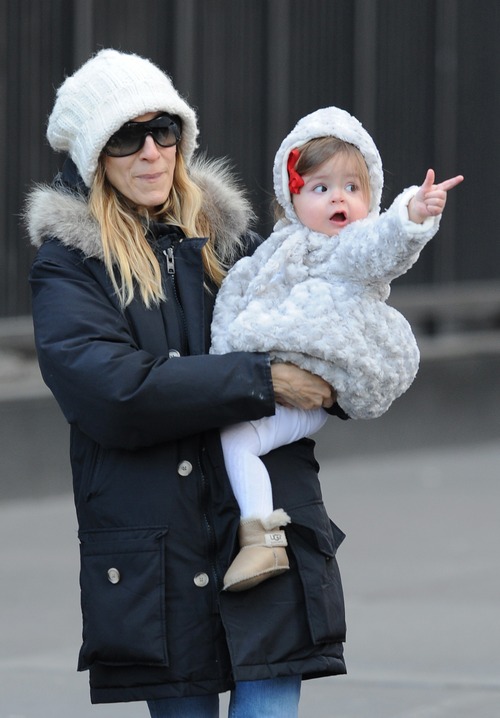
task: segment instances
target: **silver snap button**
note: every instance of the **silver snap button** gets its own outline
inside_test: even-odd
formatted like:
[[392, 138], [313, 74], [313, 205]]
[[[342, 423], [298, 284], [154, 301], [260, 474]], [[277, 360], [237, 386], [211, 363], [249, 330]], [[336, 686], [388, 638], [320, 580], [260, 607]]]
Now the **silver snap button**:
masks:
[[178, 474], [181, 476], [187, 476], [192, 472], [193, 468], [193, 467], [190, 461], [185, 460], [181, 462], [180, 462], [178, 466]]
[[121, 578], [119, 570], [115, 568], [109, 568], [107, 572], [108, 580], [113, 584], [117, 584], [120, 580]]
[[197, 573], [194, 577], [194, 582], [197, 587], [203, 587], [207, 586], [209, 582], [209, 578], [207, 574], [203, 572], [201, 573]]
[[169, 358], [176, 358], [181, 356], [179, 351], [174, 349], [170, 350], [169, 350], [168, 354]]

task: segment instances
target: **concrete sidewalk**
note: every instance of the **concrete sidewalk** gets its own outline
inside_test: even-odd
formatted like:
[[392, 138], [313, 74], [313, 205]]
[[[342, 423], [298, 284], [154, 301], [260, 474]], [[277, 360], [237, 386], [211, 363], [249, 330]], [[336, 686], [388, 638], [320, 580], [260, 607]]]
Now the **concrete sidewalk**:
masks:
[[[500, 446], [498, 441], [443, 449], [427, 448], [392, 454], [367, 455], [355, 460], [322, 459], [322, 482], [329, 512], [348, 535], [338, 554], [345, 586], [348, 621], [347, 676], [304, 683], [300, 718], [497, 718], [500, 714], [500, 562], [497, 551], [500, 544]], [[144, 704], [90, 706], [86, 674], [75, 673], [80, 634], [76, 524], [71, 497], [63, 495], [32, 500], [0, 502], [0, 718], [147, 718]], [[222, 698], [221, 716], [226, 714], [227, 697]]]

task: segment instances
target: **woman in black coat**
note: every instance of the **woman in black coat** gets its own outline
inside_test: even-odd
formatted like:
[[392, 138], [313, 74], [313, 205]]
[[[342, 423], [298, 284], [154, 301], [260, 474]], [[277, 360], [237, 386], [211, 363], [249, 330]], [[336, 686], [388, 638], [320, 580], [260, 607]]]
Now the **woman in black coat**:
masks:
[[282, 506], [293, 520], [287, 531], [291, 570], [244, 593], [221, 592], [222, 578], [237, 549], [239, 511], [227, 479], [219, 439], [220, 427], [273, 414], [276, 401], [306, 408], [322, 406], [335, 410], [333, 390], [324, 381], [290, 365], [271, 365], [267, 354], [233, 353], [221, 356], [208, 355], [213, 302], [227, 266], [254, 249], [260, 239], [247, 229], [252, 212], [222, 164], [193, 159], [197, 135], [196, 114], [174, 89], [169, 78], [147, 59], [103, 49], [60, 86], [46, 133], [52, 148], [70, 155], [53, 185], [36, 188], [29, 196], [26, 215], [31, 238], [38, 250], [31, 273], [35, 335], [41, 371], [71, 427], [71, 462], [80, 541], [83, 635], [78, 669], [89, 670], [92, 702], [147, 701], [153, 718], [218, 715], [218, 693], [231, 689], [231, 716], [291, 718], [296, 715], [301, 679], [345, 673], [342, 644], [345, 633], [342, 587], [334, 554], [344, 535], [330, 522], [322, 502], [312, 441], [304, 440], [269, 453], [264, 459], [272, 479], [275, 504]]

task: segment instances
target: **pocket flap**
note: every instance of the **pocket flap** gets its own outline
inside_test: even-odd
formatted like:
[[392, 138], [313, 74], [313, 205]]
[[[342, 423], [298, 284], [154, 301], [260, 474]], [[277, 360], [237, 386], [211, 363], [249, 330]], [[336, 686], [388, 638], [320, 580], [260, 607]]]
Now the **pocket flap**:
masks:
[[313, 545], [322, 553], [327, 556], [331, 557], [335, 556], [337, 550], [344, 539], [345, 535], [337, 525], [329, 518], [323, 505], [314, 505], [301, 507], [288, 511], [292, 520], [291, 529], [303, 537], [306, 542]]
[[168, 665], [164, 599], [165, 570], [164, 565], [165, 538], [168, 532], [167, 527], [142, 528], [83, 531], [79, 532], [81, 561], [80, 583], [83, 620], [83, 641], [77, 669], [84, 670], [97, 662], [115, 665]]

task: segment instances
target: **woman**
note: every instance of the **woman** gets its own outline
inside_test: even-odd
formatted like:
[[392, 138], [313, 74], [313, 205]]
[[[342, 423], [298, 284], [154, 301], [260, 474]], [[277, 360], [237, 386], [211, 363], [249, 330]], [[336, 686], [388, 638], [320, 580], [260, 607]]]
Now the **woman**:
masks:
[[276, 402], [306, 408], [335, 405], [333, 389], [321, 379], [290, 365], [271, 365], [268, 354], [237, 353], [208, 355], [213, 302], [226, 269], [241, 255], [251, 253], [260, 240], [248, 230], [250, 208], [220, 163], [193, 161], [197, 135], [196, 114], [174, 89], [169, 78], [147, 59], [103, 49], [60, 86], [46, 132], [51, 146], [70, 155], [53, 187], [40, 187], [30, 194], [26, 215], [32, 241], [39, 249], [31, 271], [35, 333], [41, 371], [71, 427], [71, 457], [81, 553], [83, 637], [78, 669], [89, 669], [92, 702], [147, 701], [153, 718], [218, 715], [218, 693], [232, 689], [230, 716], [296, 716], [301, 679], [344, 673], [342, 642], [345, 634], [342, 593], [335, 552], [344, 535], [329, 521], [321, 497], [312, 442], [305, 440], [273, 451], [265, 458], [276, 498], [294, 521], [289, 533], [291, 571], [242, 595], [221, 592], [223, 576], [237, 550], [239, 510], [227, 480], [218, 431], [223, 426], [274, 414]]

